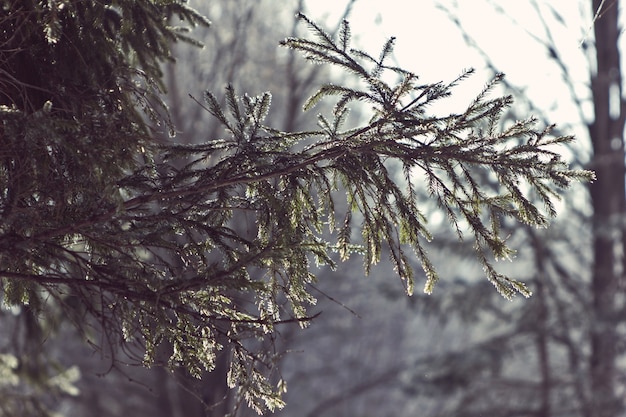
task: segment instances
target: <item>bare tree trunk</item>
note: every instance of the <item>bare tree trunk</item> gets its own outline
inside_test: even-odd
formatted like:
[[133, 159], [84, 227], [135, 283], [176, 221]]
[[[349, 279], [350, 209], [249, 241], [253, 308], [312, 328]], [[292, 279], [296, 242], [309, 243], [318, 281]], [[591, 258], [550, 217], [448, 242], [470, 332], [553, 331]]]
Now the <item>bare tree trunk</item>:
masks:
[[596, 73], [591, 75], [591, 81], [595, 120], [589, 127], [594, 153], [594, 168], [598, 178], [590, 187], [593, 208], [594, 248], [594, 261], [591, 288], [592, 294], [590, 379], [593, 416], [602, 417], [612, 417], [620, 414], [614, 386], [617, 336], [616, 331], [617, 291], [620, 286], [622, 267], [620, 262], [622, 242], [625, 235], [622, 221], [625, 197], [624, 184], [624, 158], [623, 135], [624, 124], [619, 45], [618, 41], [620, 29], [618, 23], [619, 0], [607, 3], [601, 0], [592, 0], [593, 12], [596, 17], [594, 26], [596, 58]]
[[543, 281], [546, 279], [544, 253], [540, 239], [531, 231], [532, 240], [535, 248], [535, 266], [538, 272], [538, 278], [535, 285], [536, 309], [537, 318], [536, 335], [536, 343], [540, 381], [540, 407], [537, 414], [538, 417], [550, 417], [552, 414], [551, 406], [552, 388], [552, 373], [549, 349], [550, 338], [549, 335], [549, 315], [546, 292]]

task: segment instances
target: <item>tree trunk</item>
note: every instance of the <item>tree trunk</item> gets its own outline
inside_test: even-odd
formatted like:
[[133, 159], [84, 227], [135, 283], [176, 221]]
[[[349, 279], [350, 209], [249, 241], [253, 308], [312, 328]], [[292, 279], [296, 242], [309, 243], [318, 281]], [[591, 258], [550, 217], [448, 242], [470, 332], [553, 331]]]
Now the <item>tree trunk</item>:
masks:
[[592, 409], [595, 417], [612, 417], [619, 414], [618, 404], [615, 392], [615, 368], [617, 336], [616, 331], [617, 292], [622, 271], [621, 259], [622, 241], [625, 235], [622, 218], [625, 198], [624, 185], [624, 158], [623, 135], [624, 124], [619, 45], [618, 0], [607, 4], [601, 0], [592, 0], [593, 12], [596, 17], [594, 24], [596, 59], [596, 71], [591, 77], [591, 82], [595, 119], [589, 128], [594, 154], [593, 166], [598, 178], [590, 187], [593, 209], [594, 247], [594, 261], [591, 286], [592, 302], [590, 337], [591, 341], [590, 376]]

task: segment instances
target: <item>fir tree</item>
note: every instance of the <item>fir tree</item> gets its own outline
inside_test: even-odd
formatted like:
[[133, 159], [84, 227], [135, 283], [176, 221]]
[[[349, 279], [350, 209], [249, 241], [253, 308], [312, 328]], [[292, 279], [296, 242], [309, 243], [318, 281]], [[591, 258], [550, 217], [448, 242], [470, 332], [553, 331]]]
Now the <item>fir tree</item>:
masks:
[[[0, 167], [1, 194], [0, 277], [6, 305], [27, 308], [42, 317], [60, 310], [72, 317], [88, 342], [98, 346], [98, 334], [106, 335], [106, 344], [143, 349], [142, 364], [181, 367], [196, 377], [213, 368], [218, 350], [230, 350], [229, 386], [238, 391], [240, 400], [259, 412], [282, 406], [280, 392], [286, 385], [273, 365], [278, 354], [270, 347], [280, 324], [310, 322], [306, 307], [315, 301], [307, 286], [315, 280], [312, 263], [332, 266], [354, 253], [362, 254], [365, 272], [387, 251], [409, 295], [417, 282], [410, 260], [416, 255], [425, 273], [424, 290], [431, 294], [439, 277], [426, 252], [431, 237], [417, 192], [422, 180], [460, 238], [470, 235], [487, 278], [505, 298], [531, 294], [524, 284], [496, 271], [493, 260], [512, 254], [500, 230], [501, 219], [508, 216], [528, 225], [546, 227], [558, 191], [574, 181], [591, 179], [591, 172], [570, 170], [553, 147], [572, 140], [569, 136], [552, 137], [549, 129], [537, 129], [532, 118], [498, 129], [500, 117], [512, 102], [511, 96], [491, 98], [490, 92], [502, 77], [496, 77], [462, 113], [441, 117], [430, 114], [428, 106], [451, 95], [453, 87], [472, 72], [467, 71], [451, 83], [422, 84], [414, 73], [388, 64], [394, 40], [387, 41], [378, 57], [350, 48], [350, 27], [345, 21], [336, 40], [302, 14], [314, 38], [288, 38], [282, 45], [298, 50], [314, 62], [331, 64], [354, 76], [357, 87], [326, 83], [303, 105], [306, 111], [328, 96], [336, 98], [333, 113], [319, 116], [319, 129], [288, 133], [263, 124], [271, 104], [271, 93], [251, 96], [226, 88], [224, 109], [215, 95], [207, 91], [201, 105], [224, 126], [224, 135], [193, 146], [150, 139], [165, 110], [159, 99], [160, 62], [169, 58], [168, 41], [186, 38], [168, 23], [173, 13], [196, 25], [208, 22], [179, 1], [131, 1], [99, 2], [93, 7], [77, 0], [44, 2], [5, 2], [0, 21], [2, 37], [2, 83], [8, 87], [0, 100], [2, 159]], [[350, 106], [363, 102], [372, 108], [370, 120], [360, 127], [345, 127]], [[167, 364], [157, 363], [157, 348], [165, 342], [172, 347]], [[482, 174], [496, 178], [503, 187], [496, 193], [483, 186]], [[395, 74], [398, 83], [386, 83], [389, 74]], [[539, 208], [529, 196], [537, 196], [544, 206]]]

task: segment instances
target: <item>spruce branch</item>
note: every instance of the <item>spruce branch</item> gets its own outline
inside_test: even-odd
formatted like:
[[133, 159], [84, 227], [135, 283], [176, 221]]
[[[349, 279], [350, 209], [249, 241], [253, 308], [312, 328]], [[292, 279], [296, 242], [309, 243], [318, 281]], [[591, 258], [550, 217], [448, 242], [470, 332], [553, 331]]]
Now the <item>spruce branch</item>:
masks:
[[[416, 85], [412, 72], [384, 66], [384, 61], [393, 50], [393, 38], [385, 44], [379, 58], [375, 59], [365, 52], [348, 49], [340, 35], [339, 45], [305, 16], [300, 16], [308, 25], [318, 39], [324, 39], [323, 45], [297, 39], [285, 39], [283, 45], [300, 51], [316, 60], [330, 63], [358, 76], [365, 87], [361, 89], [328, 84], [323, 86], [304, 104], [307, 110], [326, 96], [338, 97], [335, 113], [352, 101], [365, 101], [376, 106], [370, 125], [342, 134], [333, 128], [333, 135], [340, 137], [354, 159], [369, 172], [351, 169], [344, 171], [340, 162], [332, 166], [343, 174], [343, 186], [354, 189], [355, 207], [363, 212], [365, 220], [363, 232], [368, 262], [376, 262], [380, 251], [377, 239], [382, 239], [390, 246], [392, 254], [399, 253], [397, 244], [388, 232], [402, 214], [398, 201], [409, 207], [417, 205], [405, 197], [415, 195], [413, 188], [403, 195], [383, 167], [391, 158], [400, 161], [406, 173], [420, 168], [426, 175], [431, 195], [446, 213], [459, 237], [463, 236], [462, 228], [468, 227], [474, 236], [476, 250], [488, 277], [507, 299], [518, 290], [528, 297], [529, 291], [516, 281], [496, 273], [490, 258], [508, 257], [512, 252], [499, 235], [500, 216], [512, 216], [527, 224], [543, 227], [547, 225], [549, 216], [555, 215], [553, 199], [558, 199], [558, 189], [566, 188], [573, 181], [592, 180], [592, 172], [571, 170], [550, 145], [568, 142], [570, 137], [549, 137], [550, 127], [536, 132], [534, 118], [501, 128], [501, 116], [513, 102], [510, 96], [489, 98], [492, 90], [505, 77], [500, 73], [484, 87], [463, 113], [440, 118], [426, 115], [426, 107], [434, 101], [451, 95], [453, 87], [473, 72], [468, 70], [449, 84]], [[496, 175], [503, 189], [496, 195], [485, 194], [475, 169], [487, 170]], [[389, 70], [402, 76], [399, 85], [389, 85], [380, 77], [383, 70]], [[426, 230], [424, 218], [407, 216], [402, 218], [402, 224], [416, 225], [418, 230]], [[413, 246], [418, 257], [426, 256], [419, 235], [413, 235], [408, 243]], [[394, 195], [395, 205], [382, 204], [369, 205], [379, 195]], [[531, 199], [533, 194], [544, 204], [545, 215]], [[425, 262], [426, 274], [434, 276], [430, 262]], [[429, 279], [426, 285], [427, 293], [432, 290], [433, 279]], [[380, 188], [379, 176], [385, 179], [385, 189]], [[402, 270], [402, 263], [395, 258], [396, 269]], [[346, 163], [346, 159], [343, 154], [336, 159]], [[370, 184], [372, 188], [363, 188], [362, 183]], [[385, 216], [373, 216], [377, 210]]]

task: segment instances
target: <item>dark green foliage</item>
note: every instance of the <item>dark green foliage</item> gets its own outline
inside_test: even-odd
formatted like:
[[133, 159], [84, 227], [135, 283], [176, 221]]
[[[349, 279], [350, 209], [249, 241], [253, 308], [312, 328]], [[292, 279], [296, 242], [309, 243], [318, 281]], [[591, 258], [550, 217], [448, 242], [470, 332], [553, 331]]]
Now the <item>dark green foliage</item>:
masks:
[[[279, 324], [309, 322], [306, 307], [315, 301], [307, 287], [315, 279], [312, 263], [335, 266], [337, 251], [342, 261], [354, 252], [363, 253], [366, 273], [386, 250], [410, 294], [415, 280], [409, 248], [417, 255], [426, 274], [425, 291], [431, 293], [438, 278], [424, 246], [431, 239], [416, 191], [424, 182], [460, 237], [470, 232], [487, 277], [505, 297], [529, 293], [523, 284], [497, 272], [491, 261], [511, 254], [500, 232], [500, 218], [508, 215], [530, 225], [545, 226], [557, 191], [573, 181], [592, 178], [591, 172], [570, 170], [551, 146], [569, 141], [570, 137], [550, 138], [548, 130], [536, 130], [532, 119], [496, 130], [500, 115], [511, 103], [510, 97], [487, 98], [496, 78], [463, 113], [440, 117], [429, 115], [428, 105], [451, 94], [451, 88], [469, 73], [449, 84], [421, 85], [414, 73], [385, 64], [394, 44], [390, 39], [378, 59], [349, 47], [350, 27], [344, 22], [337, 42], [303, 16], [316, 39], [286, 39], [283, 45], [301, 51], [313, 61], [332, 64], [357, 76], [360, 88], [326, 84], [305, 103], [307, 109], [326, 96], [338, 96], [332, 116], [319, 115], [319, 130], [287, 133], [264, 125], [272, 96], [238, 96], [232, 87], [226, 88], [226, 108], [208, 91], [203, 106], [224, 125], [224, 136], [196, 145], [160, 143], [150, 138], [150, 128], [138, 109], [158, 120], [159, 62], [169, 58], [167, 43], [180, 37], [167, 23], [173, 13], [193, 23], [206, 22], [178, 1], [137, 1], [97, 2], [93, 8], [78, 0], [41, 3], [5, 2], [1, 22], [5, 59], [0, 66], [13, 89], [2, 98], [1, 118], [0, 275], [7, 305], [27, 305], [43, 314], [53, 306], [71, 311], [77, 299], [84, 322], [77, 323], [91, 344], [99, 341], [87, 324], [99, 326], [109, 344], [144, 348], [143, 364], [182, 367], [195, 377], [213, 369], [218, 351], [230, 352], [229, 386], [258, 412], [281, 406], [282, 381], [273, 366], [278, 355], [270, 347]], [[368, 124], [346, 129], [348, 106], [361, 101], [374, 108]], [[497, 178], [503, 190], [489, 193], [475, 172], [477, 168]], [[171, 347], [168, 363], [160, 363], [157, 348], [163, 344]], [[544, 202], [546, 215], [532, 203], [529, 194], [536, 194]], [[29, 47], [12, 55], [8, 48], [16, 40]], [[390, 71], [400, 77], [393, 86], [383, 80]], [[37, 73], [27, 80], [19, 78], [26, 66]], [[336, 199], [346, 199], [347, 213], [337, 210]], [[399, 180], [392, 173], [397, 165], [404, 174]]]

